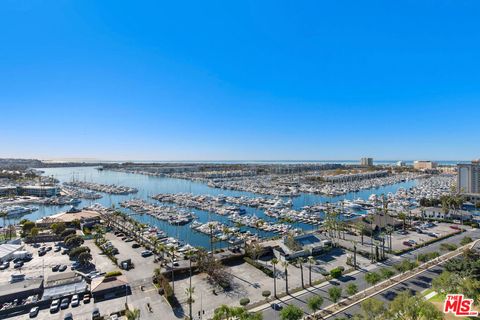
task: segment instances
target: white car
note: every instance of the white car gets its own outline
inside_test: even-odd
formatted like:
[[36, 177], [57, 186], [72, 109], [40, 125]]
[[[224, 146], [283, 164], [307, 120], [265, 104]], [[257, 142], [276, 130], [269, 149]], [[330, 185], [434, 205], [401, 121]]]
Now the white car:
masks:
[[60, 300], [58, 299], [56, 299], [52, 301], [50, 308], [50, 313], [54, 313], [58, 311], [60, 306]]
[[79, 304], [79, 298], [77, 294], [76, 294], [74, 295], [73, 296], [71, 302], [71, 306], [74, 307], [78, 306]]
[[32, 318], [36, 317], [38, 315], [39, 311], [39, 307], [37, 306], [36, 306], [32, 308], [29, 313], [29, 317]]

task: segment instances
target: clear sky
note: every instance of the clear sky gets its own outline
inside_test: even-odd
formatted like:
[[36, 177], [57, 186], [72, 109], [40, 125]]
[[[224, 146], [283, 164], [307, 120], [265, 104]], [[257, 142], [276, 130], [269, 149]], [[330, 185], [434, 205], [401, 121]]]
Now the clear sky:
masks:
[[376, 159], [425, 159], [468, 160], [480, 156], [480, 2], [476, 1], [214, 1], [72, 1], [2, 0], [0, 4], [0, 157], [69, 158], [168, 160], [276, 160], [355, 159], [370, 155]]

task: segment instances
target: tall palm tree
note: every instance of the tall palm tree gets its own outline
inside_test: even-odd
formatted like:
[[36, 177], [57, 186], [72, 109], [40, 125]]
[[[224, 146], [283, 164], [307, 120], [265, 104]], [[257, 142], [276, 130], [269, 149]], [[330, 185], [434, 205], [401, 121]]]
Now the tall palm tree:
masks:
[[168, 250], [169, 250], [171, 257], [170, 256], [171, 262], [171, 269], [172, 285], [173, 295], [175, 291], [175, 287], [174, 270], [174, 266], [175, 254], [176, 250], [175, 247], [171, 246]]
[[304, 281], [303, 264], [305, 261], [305, 259], [301, 257], [297, 259], [298, 264], [299, 263], [301, 274], [301, 282], [302, 288], [305, 288]]
[[211, 254], [213, 257], [213, 237], [214, 239], [213, 235], [214, 225], [210, 223], [209, 222], [208, 229], [209, 227], [210, 243], [210, 248]]
[[359, 232], [361, 236], [361, 243], [363, 247], [364, 241], [364, 235], [366, 228], [365, 229], [365, 224], [361, 220], [357, 222], [355, 227]]
[[192, 295], [194, 291], [194, 287], [192, 287], [192, 259], [194, 254], [195, 253], [191, 250], [187, 252], [187, 256], [189, 260], [189, 287], [187, 290], [187, 291], [189, 295], [189, 315], [190, 319], [193, 319], [192, 312], [192, 304], [193, 302]]
[[165, 256], [166, 247], [165, 246], [163, 243], [158, 243], [156, 246], [156, 250], [159, 255], [161, 253], [162, 262], [164, 260]]
[[188, 296], [189, 310], [189, 320], [193, 320], [192, 309], [192, 305], [194, 301], [192, 297], [193, 294], [195, 290], [195, 288], [190, 286], [191, 287], [186, 288], [185, 291], [186, 295]]
[[313, 257], [314, 256], [310, 256], [308, 257], [309, 267], [309, 285], [312, 286], [312, 265], [315, 261]]
[[352, 242], [354, 251], [353, 262], [355, 271], [357, 268], [357, 241], [353, 240]]
[[279, 262], [278, 259], [274, 258], [270, 261], [273, 267], [273, 272], [274, 288], [274, 297], [277, 297], [276, 286], [276, 266], [278, 263]]
[[[223, 232], [227, 237], [228, 238], [231, 233], [230, 228], [228, 226], [224, 226], [222, 230]], [[229, 249], [230, 243], [231, 242], [227, 241], [227, 249]]]
[[286, 289], [286, 293], [289, 294], [288, 285], [288, 270], [289, 262], [285, 260], [285, 261], [282, 262], [282, 266], [284, 267], [285, 273], [285, 281]]
[[407, 229], [406, 228], [406, 220], [407, 216], [405, 212], [401, 212], [398, 214], [398, 218], [402, 220], [403, 224], [403, 230]]

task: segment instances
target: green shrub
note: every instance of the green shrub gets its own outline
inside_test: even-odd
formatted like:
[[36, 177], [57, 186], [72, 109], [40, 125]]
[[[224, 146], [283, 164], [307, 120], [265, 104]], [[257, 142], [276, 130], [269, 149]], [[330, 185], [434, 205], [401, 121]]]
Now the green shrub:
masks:
[[447, 251], [453, 251], [457, 249], [457, 246], [455, 244], [449, 243], [442, 243], [440, 246], [441, 249]]
[[250, 303], [250, 299], [248, 298], [244, 298], [240, 299], [240, 305], [245, 306], [249, 304]]
[[466, 236], [461, 240], [460, 244], [463, 246], [467, 244], [472, 242], [474, 240], [470, 237]]
[[81, 253], [86, 252], [90, 252], [90, 250], [89, 248], [85, 246], [81, 246], [73, 249], [69, 252], [69, 257], [72, 259], [74, 259], [78, 257]]
[[261, 271], [268, 276], [273, 278], [273, 271], [261, 264], [255, 261], [248, 257], [244, 257], [244, 261], [248, 263]]
[[122, 272], [118, 270], [114, 270], [114, 271], [109, 272], [105, 274], [105, 278], [118, 276], [122, 275]]
[[271, 291], [267, 290], [266, 290], [262, 292], [262, 296], [266, 298], [267, 298], [271, 295]]
[[341, 267], [337, 267], [337, 268], [332, 269], [330, 272], [331, 277], [334, 278], [338, 278], [342, 276], [342, 272], [344, 272], [339, 268]]

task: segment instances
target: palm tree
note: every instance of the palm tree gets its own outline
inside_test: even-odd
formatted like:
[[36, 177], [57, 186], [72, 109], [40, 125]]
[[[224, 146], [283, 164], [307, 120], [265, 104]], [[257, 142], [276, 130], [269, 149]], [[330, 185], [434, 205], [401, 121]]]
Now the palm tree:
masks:
[[189, 287], [187, 290], [187, 291], [189, 295], [189, 315], [190, 319], [193, 319], [192, 312], [192, 305], [193, 301], [192, 299], [192, 295], [194, 291], [194, 287], [192, 287], [192, 263], [193, 253], [195, 253], [191, 250], [187, 252], [187, 256], [189, 260]]
[[210, 248], [211, 254], [213, 257], [213, 235], [214, 225], [211, 223], [209, 223], [208, 228], [209, 228], [210, 242]]
[[394, 230], [392, 226], [389, 225], [386, 227], [386, 231], [389, 236], [389, 251], [391, 254], [392, 250], [392, 234]]
[[172, 285], [173, 295], [175, 291], [175, 284], [174, 273], [174, 269], [175, 251], [176, 251], [175, 247], [172, 246], [168, 249], [171, 255], [170, 260], [171, 258], [171, 269]]
[[[223, 232], [227, 237], [228, 239], [228, 237], [231, 233], [230, 228], [226, 226], [224, 226], [222, 230]], [[230, 243], [231, 242], [227, 241], [227, 249], [229, 249]]]
[[226, 319], [230, 318], [232, 312], [230, 307], [224, 304], [222, 305], [216, 309], [215, 309], [214, 313], [213, 320], [217, 320]]
[[153, 278], [154, 282], [157, 282], [158, 280], [161, 276], [161, 270], [160, 268], [156, 268], [155, 267], [154, 272]]
[[398, 215], [398, 218], [402, 220], [403, 224], [403, 230], [407, 229], [406, 228], [406, 220], [407, 216], [406, 213], [402, 212], [401, 211]]
[[288, 285], [288, 270], [289, 262], [285, 260], [285, 261], [282, 262], [282, 266], [284, 267], [285, 273], [285, 279], [286, 289], [286, 293], [289, 294]]
[[363, 247], [364, 241], [364, 237], [365, 229], [365, 224], [361, 220], [357, 222], [355, 227], [359, 232], [361, 236], [361, 243]]
[[299, 263], [301, 274], [301, 280], [302, 288], [305, 288], [304, 281], [303, 264], [305, 262], [304, 258], [301, 257], [297, 259], [298, 264]]
[[131, 310], [127, 310], [126, 313], [127, 320], [135, 320], [140, 319], [140, 310], [136, 308], [135, 308]]
[[354, 268], [356, 271], [357, 267], [357, 241], [354, 240], [352, 241], [353, 245], [354, 252], [353, 261]]
[[312, 263], [316, 262], [314, 261], [316, 260], [312, 257], [314, 256], [310, 256], [308, 257], [309, 267], [309, 285], [312, 286]]
[[162, 257], [161, 257], [163, 262], [163, 259], [164, 261], [166, 248], [165, 245], [162, 243], [158, 243], [156, 246], [156, 250], [159, 255], [161, 252]]
[[193, 294], [195, 290], [195, 287], [191, 287], [191, 284], [190, 287], [185, 289], [185, 292], [188, 297], [189, 309], [189, 320], [191, 320], [193, 319], [192, 310], [192, 305], [194, 301], [192, 297]]
[[276, 266], [278, 263], [279, 262], [278, 259], [274, 258], [270, 261], [273, 267], [273, 272], [274, 288], [274, 295], [275, 299], [277, 297], [276, 286]]

